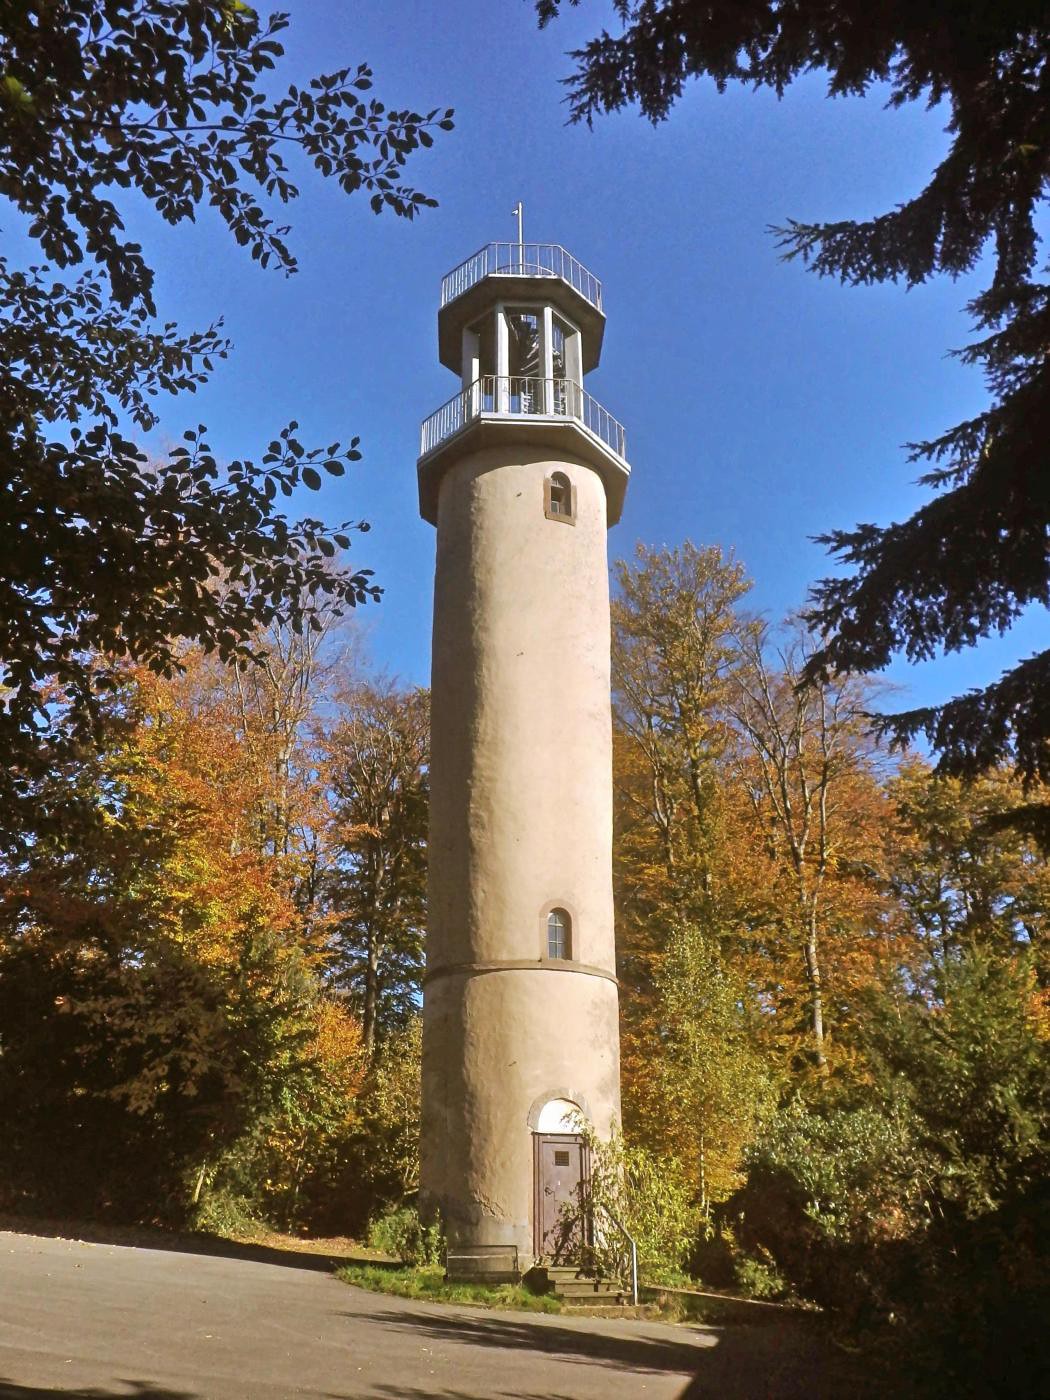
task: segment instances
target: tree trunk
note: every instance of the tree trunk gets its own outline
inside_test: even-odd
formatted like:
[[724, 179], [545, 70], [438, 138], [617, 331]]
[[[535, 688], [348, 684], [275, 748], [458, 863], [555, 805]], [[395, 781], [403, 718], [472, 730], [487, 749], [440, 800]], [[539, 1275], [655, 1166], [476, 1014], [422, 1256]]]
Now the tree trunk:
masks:
[[376, 1047], [376, 1031], [378, 1000], [379, 964], [379, 950], [374, 936], [369, 942], [365, 980], [362, 1022], [362, 1042], [363, 1048], [369, 1059], [374, 1058]]
[[814, 1046], [814, 1059], [818, 1069], [824, 1072], [828, 1068], [824, 1047], [823, 1003], [821, 974], [818, 956], [817, 931], [815, 925], [815, 913], [811, 913], [810, 925], [804, 945], [805, 960], [811, 998], [812, 1030]]

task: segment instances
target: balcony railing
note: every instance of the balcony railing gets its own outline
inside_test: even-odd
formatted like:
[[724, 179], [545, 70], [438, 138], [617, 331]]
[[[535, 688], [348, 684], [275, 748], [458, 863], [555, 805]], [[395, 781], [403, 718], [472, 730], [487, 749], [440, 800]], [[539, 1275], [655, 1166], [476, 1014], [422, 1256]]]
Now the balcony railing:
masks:
[[538, 416], [571, 418], [579, 422], [622, 459], [626, 459], [624, 427], [576, 382], [568, 379], [485, 375], [451, 399], [423, 422], [421, 432], [421, 457], [426, 455], [482, 414], [516, 417]]
[[495, 242], [488, 244], [443, 277], [441, 289], [441, 307], [446, 306], [490, 274], [525, 277], [547, 277], [560, 278], [568, 283], [598, 310], [602, 311], [602, 289], [600, 281], [560, 245], [535, 243]]

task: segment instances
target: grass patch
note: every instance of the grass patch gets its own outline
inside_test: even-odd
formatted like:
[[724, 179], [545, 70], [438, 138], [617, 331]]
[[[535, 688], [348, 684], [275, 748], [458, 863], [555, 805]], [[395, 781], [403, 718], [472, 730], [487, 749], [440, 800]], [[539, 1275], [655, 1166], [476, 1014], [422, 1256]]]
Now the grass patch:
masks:
[[554, 1296], [534, 1294], [521, 1285], [507, 1284], [488, 1286], [472, 1283], [446, 1282], [441, 1267], [382, 1267], [374, 1265], [352, 1264], [338, 1270], [338, 1277], [350, 1284], [372, 1291], [405, 1298], [495, 1308], [507, 1308], [540, 1313], [557, 1313], [561, 1311], [561, 1303]]

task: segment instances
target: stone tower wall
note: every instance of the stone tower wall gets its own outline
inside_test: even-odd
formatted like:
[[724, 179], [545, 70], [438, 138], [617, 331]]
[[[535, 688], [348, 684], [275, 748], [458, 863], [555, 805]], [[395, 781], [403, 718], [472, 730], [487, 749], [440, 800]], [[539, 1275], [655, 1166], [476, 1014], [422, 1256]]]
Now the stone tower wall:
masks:
[[[611, 866], [611, 742], [606, 497], [599, 474], [578, 459], [551, 460], [544, 447], [510, 443], [468, 454], [448, 468], [440, 487], [434, 620], [429, 919], [424, 1014], [423, 1204], [440, 1209], [454, 1243], [517, 1244], [523, 1261], [531, 1257], [533, 1173], [530, 1117], [547, 1097], [573, 1098], [603, 1136], [619, 1115], [618, 1031]], [[572, 959], [558, 964], [546, 960], [546, 914], [553, 905], [567, 909], [572, 917]], [[543, 483], [558, 470], [575, 486], [575, 524], [545, 518]]]

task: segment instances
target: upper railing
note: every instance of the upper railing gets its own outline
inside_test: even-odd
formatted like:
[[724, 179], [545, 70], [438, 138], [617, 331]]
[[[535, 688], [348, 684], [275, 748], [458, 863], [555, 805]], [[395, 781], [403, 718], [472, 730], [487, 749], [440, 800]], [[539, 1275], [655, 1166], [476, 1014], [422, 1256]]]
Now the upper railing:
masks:
[[488, 244], [443, 277], [441, 289], [441, 307], [446, 306], [490, 274], [526, 277], [556, 277], [567, 282], [597, 310], [602, 311], [602, 289], [600, 281], [560, 245], [537, 243], [495, 242]]
[[459, 432], [480, 415], [568, 417], [578, 421], [622, 459], [626, 459], [624, 427], [576, 382], [568, 379], [483, 375], [424, 420], [421, 431], [421, 456], [425, 456], [443, 442]]

